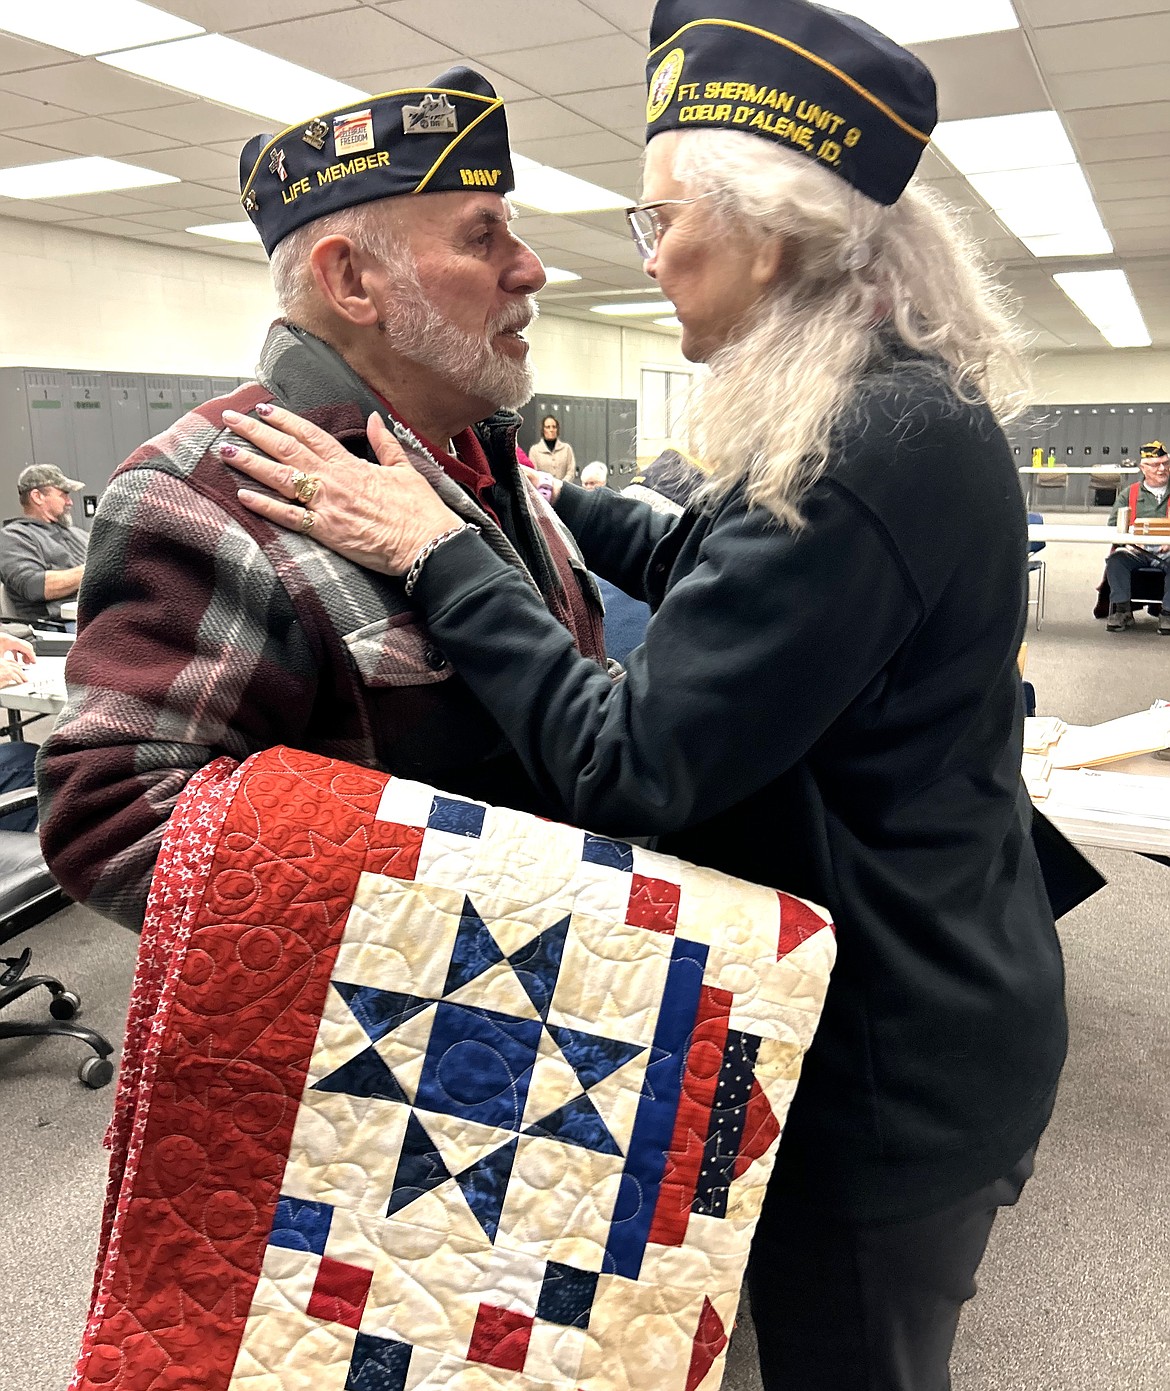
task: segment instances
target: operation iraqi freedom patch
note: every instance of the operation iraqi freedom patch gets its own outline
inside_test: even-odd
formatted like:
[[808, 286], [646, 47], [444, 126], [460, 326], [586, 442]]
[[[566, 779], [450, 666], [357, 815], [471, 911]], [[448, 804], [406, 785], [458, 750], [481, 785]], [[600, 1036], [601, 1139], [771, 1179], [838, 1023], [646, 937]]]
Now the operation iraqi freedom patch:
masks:
[[661, 61], [650, 82], [647, 103], [647, 124], [653, 123], [664, 113], [674, 96], [681, 75], [685, 60], [685, 52], [680, 48], [675, 48]]

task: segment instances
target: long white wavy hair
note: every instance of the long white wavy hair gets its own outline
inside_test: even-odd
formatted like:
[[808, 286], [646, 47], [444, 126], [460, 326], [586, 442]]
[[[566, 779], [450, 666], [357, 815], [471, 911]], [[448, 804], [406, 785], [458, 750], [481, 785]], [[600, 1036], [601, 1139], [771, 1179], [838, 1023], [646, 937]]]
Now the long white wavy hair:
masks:
[[750, 504], [764, 506], [786, 525], [801, 526], [799, 500], [829, 464], [832, 430], [857, 397], [858, 384], [882, 337], [892, 333], [910, 348], [933, 356], [961, 400], [984, 400], [1002, 424], [1027, 406], [1026, 338], [1013, 319], [1006, 290], [995, 282], [956, 210], [928, 188], [913, 181], [893, 207], [880, 206], [810, 159], [742, 132], [690, 131], [674, 136], [673, 172], [688, 196], [712, 191], [704, 206], [754, 239], [782, 239], [785, 253], [780, 275], [733, 338], [715, 354], [687, 400], [683, 439], [710, 472], [697, 500], [713, 503], [742, 482]]

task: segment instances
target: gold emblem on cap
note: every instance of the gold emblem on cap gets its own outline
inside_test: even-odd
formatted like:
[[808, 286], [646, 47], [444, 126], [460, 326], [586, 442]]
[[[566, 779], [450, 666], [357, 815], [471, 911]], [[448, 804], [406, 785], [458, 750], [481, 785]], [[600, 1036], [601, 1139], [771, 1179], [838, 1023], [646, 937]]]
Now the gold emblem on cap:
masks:
[[660, 118], [669, 106], [675, 94], [685, 61], [685, 52], [680, 48], [675, 48], [665, 56], [654, 73], [649, 85], [646, 117], [649, 125]]
[[316, 118], [307, 125], [301, 137], [304, 142], [319, 151], [323, 150], [329, 131], [329, 125], [320, 118]]
[[439, 133], [458, 133], [458, 116], [456, 110], [445, 93], [437, 95], [428, 92], [423, 95], [421, 103], [417, 106], [403, 105], [403, 127], [405, 135]]

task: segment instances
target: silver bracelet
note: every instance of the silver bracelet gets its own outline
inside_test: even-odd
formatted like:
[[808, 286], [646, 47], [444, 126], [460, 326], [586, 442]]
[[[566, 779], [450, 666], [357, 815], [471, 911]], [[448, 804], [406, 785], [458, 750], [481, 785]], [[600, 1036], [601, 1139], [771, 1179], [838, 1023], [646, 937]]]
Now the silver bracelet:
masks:
[[464, 531], [480, 532], [480, 527], [471, 523], [463, 522], [427, 542], [415, 557], [404, 578], [404, 588], [407, 598], [411, 597], [425, 563], [434, 552], [443, 544]]

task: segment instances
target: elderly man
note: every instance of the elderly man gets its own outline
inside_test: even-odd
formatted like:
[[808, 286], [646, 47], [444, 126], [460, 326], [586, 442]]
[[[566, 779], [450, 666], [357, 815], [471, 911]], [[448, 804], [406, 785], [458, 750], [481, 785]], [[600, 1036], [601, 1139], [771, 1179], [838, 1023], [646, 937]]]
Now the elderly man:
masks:
[[83, 482], [68, 478], [56, 465], [31, 465], [18, 475], [17, 486], [23, 516], [8, 521], [0, 532], [0, 581], [6, 589], [12, 615], [28, 622], [60, 618], [62, 601], [72, 598], [79, 589], [89, 541], [88, 533], [72, 525], [72, 494], [83, 489]]
[[[1164, 573], [1164, 601], [1157, 630], [1160, 635], [1170, 635], [1170, 545], [1163, 543], [1150, 546], [1136, 545], [1119, 547], [1108, 556], [1105, 568], [1109, 591], [1108, 631], [1117, 632], [1136, 626], [1132, 606], [1132, 576], [1140, 569], [1157, 569]], [[1117, 503], [1110, 516], [1110, 524], [1115, 526], [1121, 506], [1129, 508], [1130, 523], [1139, 518], [1166, 518], [1170, 513], [1170, 456], [1160, 439], [1141, 446], [1139, 463], [1142, 475], [1141, 481], [1118, 493]]]
[[585, 655], [604, 663], [600, 600], [584, 565], [515, 460], [516, 407], [533, 392], [524, 331], [545, 278], [540, 261], [512, 232], [506, 194], [513, 184], [503, 104], [480, 74], [456, 67], [425, 88], [375, 99], [363, 110], [326, 114], [248, 143], [241, 161], [242, 199], [268, 250], [283, 318], [270, 331], [254, 383], [197, 409], [133, 455], [114, 475], [99, 508], [81, 602], [81, 632], [68, 666], [70, 700], [39, 761], [43, 843], [50, 866], [70, 893], [129, 926], [139, 927], [164, 824], [189, 777], [220, 753], [239, 758], [282, 742], [437, 784], [450, 791], [542, 812], [546, 806], [493, 721], [449, 665], [407, 603], [410, 584], [378, 577], [324, 550], [312, 540], [314, 479], [295, 480], [305, 511], [299, 535], [257, 519], [236, 498], [242, 478], [230, 469], [233, 412], [264, 414], [275, 401], [315, 421], [356, 454], [370, 459], [366, 419], [377, 412], [454, 512], [533, 585]]
[[605, 487], [608, 479], [608, 469], [605, 463], [601, 461], [593, 461], [586, 465], [580, 476], [580, 486], [587, 490], [592, 490]]

